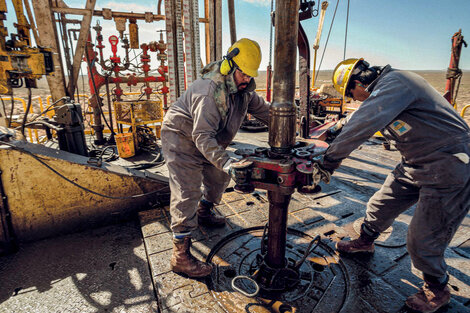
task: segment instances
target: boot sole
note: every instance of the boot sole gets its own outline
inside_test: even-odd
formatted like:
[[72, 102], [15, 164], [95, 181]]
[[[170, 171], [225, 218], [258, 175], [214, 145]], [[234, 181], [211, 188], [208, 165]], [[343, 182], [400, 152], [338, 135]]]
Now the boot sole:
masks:
[[365, 250], [353, 251], [346, 251], [337, 249], [338, 252], [342, 254], [374, 254], [375, 250], [369, 251]]
[[211, 272], [207, 274], [202, 276], [201, 274], [201, 276], [189, 275], [188, 274], [184, 272], [176, 271], [172, 269], [173, 272], [186, 278], [202, 278], [207, 277], [211, 275], [212, 271]]
[[405, 300], [405, 303], [406, 307], [410, 309], [414, 312], [429, 313], [433, 313], [438, 311], [449, 304], [451, 300], [450, 298], [447, 302], [439, 307], [431, 311], [421, 311], [414, 309], [407, 304]]
[[226, 224], [226, 222], [219, 224], [212, 224], [204, 222], [198, 221], [198, 224], [205, 227], [210, 228], [221, 228], [225, 226]]
[[349, 251], [343, 250], [340, 248], [338, 248], [338, 243], [335, 244], [336, 251], [340, 252], [338, 253], [351, 254], [359, 253], [366, 254], [373, 254], [375, 251], [375, 247], [371, 250], [351, 250]]

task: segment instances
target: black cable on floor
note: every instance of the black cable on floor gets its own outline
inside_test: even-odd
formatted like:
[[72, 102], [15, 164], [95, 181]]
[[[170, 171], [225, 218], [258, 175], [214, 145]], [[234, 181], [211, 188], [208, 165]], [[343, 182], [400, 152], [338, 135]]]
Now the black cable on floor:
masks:
[[[50, 170], [57, 175], [68, 182], [81, 189], [85, 191], [105, 198], [122, 200], [135, 199], [140, 197], [144, 197], [149, 195], [157, 193], [165, 189], [170, 188], [166, 186], [151, 192], [124, 197], [118, 197], [106, 195], [100, 193], [87, 188], [81, 185], [66, 177], [53, 168], [34, 154], [26, 150], [4, 141], [0, 141], [0, 144], [9, 146], [16, 150], [20, 151], [27, 154], [31, 156]], [[168, 192], [164, 194], [169, 194]]]

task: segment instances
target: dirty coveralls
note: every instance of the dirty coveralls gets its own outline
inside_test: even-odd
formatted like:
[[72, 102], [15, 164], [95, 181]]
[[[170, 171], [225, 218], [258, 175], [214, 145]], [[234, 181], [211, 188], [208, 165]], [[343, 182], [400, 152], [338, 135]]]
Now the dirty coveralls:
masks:
[[445, 278], [447, 265], [444, 260], [444, 252], [462, 221], [469, 211], [470, 203], [470, 166], [468, 158], [470, 154], [470, 130], [467, 124], [438, 92], [417, 74], [392, 69], [387, 65], [381, 74], [367, 89], [372, 93], [361, 105], [348, 122], [339, 136], [334, 140], [325, 154], [326, 164], [334, 168], [355, 149], [380, 129], [384, 137], [393, 143], [402, 156], [402, 161], [388, 176], [380, 190], [375, 193], [368, 202], [364, 223], [366, 227], [376, 232], [381, 232], [387, 229], [398, 215], [417, 203], [414, 215], [408, 228], [407, 247], [414, 266], [425, 274]]
[[261, 121], [267, 124], [269, 116], [269, 104], [254, 92], [255, 86], [254, 78], [244, 90], [239, 92], [233, 78], [233, 73], [225, 76], [221, 75], [219, 71], [221, 61], [208, 64], [202, 71], [202, 77], [193, 82], [178, 100], [170, 108], [164, 118], [162, 129], [162, 146], [164, 155], [169, 171], [169, 180], [171, 192], [170, 214], [172, 218], [171, 227], [173, 233], [188, 233], [197, 227], [196, 211], [198, 202], [201, 198], [201, 182], [203, 186], [202, 195], [205, 200], [218, 204], [230, 180], [230, 176], [223, 171], [223, 167], [230, 158], [225, 149], [231, 143], [248, 112]]

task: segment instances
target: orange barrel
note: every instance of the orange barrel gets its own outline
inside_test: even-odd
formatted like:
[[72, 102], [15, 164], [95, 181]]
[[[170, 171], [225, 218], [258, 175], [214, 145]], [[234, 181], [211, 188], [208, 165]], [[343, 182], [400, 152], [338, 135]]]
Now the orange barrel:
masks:
[[156, 135], [157, 139], [161, 139], [161, 125], [157, 125], [155, 128]]
[[133, 133], [120, 133], [122, 134], [117, 134], [115, 137], [116, 144], [120, 158], [129, 158], [135, 155], [135, 149], [134, 142]]

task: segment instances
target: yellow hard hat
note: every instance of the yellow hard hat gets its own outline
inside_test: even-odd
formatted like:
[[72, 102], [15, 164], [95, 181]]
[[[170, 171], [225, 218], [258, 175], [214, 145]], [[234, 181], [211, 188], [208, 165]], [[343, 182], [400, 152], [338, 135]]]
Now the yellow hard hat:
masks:
[[339, 63], [334, 70], [332, 79], [334, 87], [343, 97], [345, 100], [346, 96], [346, 89], [348, 85], [350, 79], [353, 74], [353, 71], [359, 62], [365, 60], [362, 58], [359, 59], [355, 58], [350, 58], [352, 59], [347, 59]]
[[258, 77], [258, 70], [261, 60], [261, 50], [259, 44], [255, 41], [246, 38], [242, 38], [233, 44], [228, 50], [227, 55], [223, 61], [220, 70], [221, 74], [226, 75], [230, 73], [237, 67], [245, 74], [252, 77]]

